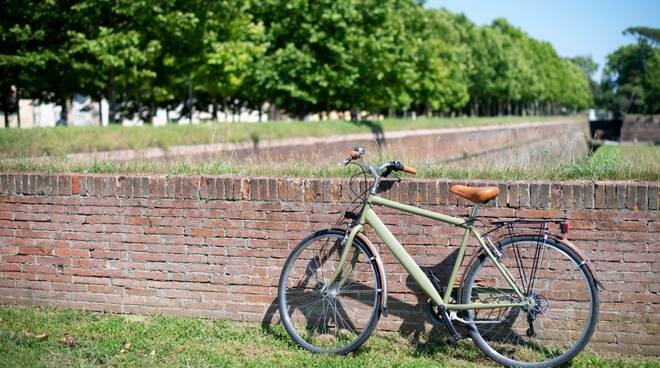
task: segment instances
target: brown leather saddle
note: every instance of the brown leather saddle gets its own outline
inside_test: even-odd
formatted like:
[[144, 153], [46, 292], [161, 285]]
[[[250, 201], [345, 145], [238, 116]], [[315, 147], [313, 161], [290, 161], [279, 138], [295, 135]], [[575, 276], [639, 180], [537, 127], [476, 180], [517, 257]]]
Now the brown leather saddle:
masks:
[[451, 192], [470, 201], [474, 203], [484, 203], [496, 197], [499, 193], [499, 189], [496, 187], [470, 187], [462, 185], [455, 185], [450, 188]]

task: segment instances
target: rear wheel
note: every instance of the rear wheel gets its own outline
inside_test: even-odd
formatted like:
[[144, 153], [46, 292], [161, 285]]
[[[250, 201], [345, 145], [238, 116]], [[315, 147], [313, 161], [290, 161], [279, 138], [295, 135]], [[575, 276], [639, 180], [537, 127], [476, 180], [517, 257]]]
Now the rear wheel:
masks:
[[[298, 345], [314, 353], [323, 353], [346, 354], [356, 349], [366, 341], [376, 326], [380, 315], [381, 295], [380, 271], [368, 247], [355, 238], [341, 274], [333, 284], [328, 286], [324, 293], [322, 289], [337, 267], [340, 258], [345, 232], [337, 230], [322, 230], [311, 235], [300, 243], [293, 251], [287, 260], [281, 274], [279, 286], [279, 306], [281, 319], [287, 332]], [[340, 286], [340, 280], [347, 276]]]
[[502, 254], [500, 260], [523, 289], [524, 299], [520, 298], [501, 274], [491, 259], [484, 254], [477, 258], [469, 267], [463, 286], [462, 303], [501, 303], [527, 301], [529, 306], [524, 307], [472, 310], [467, 311], [467, 320], [476, 323], [469, 326], [469, 332], [477, 346], [490, 358], [505, 366], [530, 367], [543, 367], [560, 365], [570, 360], [584, 348], [596, 328], [599, 306], [598, 295], [594, 279], [578, 255], [567, 246], [551, 238], [524, 235], [509, 238], [497, 244]]

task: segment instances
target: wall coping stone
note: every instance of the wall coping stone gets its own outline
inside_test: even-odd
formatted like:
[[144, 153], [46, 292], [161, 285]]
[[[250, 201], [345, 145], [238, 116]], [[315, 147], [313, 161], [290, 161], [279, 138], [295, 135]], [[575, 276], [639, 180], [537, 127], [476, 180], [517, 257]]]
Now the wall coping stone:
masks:
[[[197, 175], [188, 176], [182, 175], [173, 176], [146, 174], [105, 174], [0, 172], [0, 194], [18, 194], [29, 195], [133, 198], [219, 200], [239, 201], [344, 203], [349, 201], [346, 178], [260, 177], [228, 175], [215, 176]], [[485, 205], [490, 207], [513, 208], [522, 207], [544, 209], [575, 208], [590, 209], [625, 209], [643, 211], [658, 211], [660, 207], [660, 182], [618, 181], [547, 181], [455, 179], [425, 179], [405, 178], [399, 183], [392, 181], [383, 181], [392, 185], [390, 189], [383, 193], [384, 197], [406, 203], [424, 205], [452, 205], [469, 203], [448, 192], [450, 186], [456, 184], [475, 186], [498, 186], [501, 194], [495, 199]]]

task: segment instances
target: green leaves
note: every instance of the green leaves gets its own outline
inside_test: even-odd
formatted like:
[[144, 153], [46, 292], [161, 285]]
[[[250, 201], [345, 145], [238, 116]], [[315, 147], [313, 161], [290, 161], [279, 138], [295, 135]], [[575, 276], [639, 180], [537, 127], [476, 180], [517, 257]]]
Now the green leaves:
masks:
[[621, 47], [608, 56], [607, 64], [604, 69], [603, 83], [602, 87], [605, 92], [604, 99], [609, 108], [617, 112], [651, 114], [660, 112], [660, 48], [654, 46], [652, 36], [657, 34], [660, 30], [641, 28], [629, 28], [626, 32], [639, 35], [638, 43]]
[[[581, 108], [590, 104], [589, 76], [558, 56], [550, 44], [535, 40], [500, 18], [488, 26], [477, 26], [465, 17], [443, 10], [425, 9], [419, 2], [411, 0], [261, 0], [225, 0], [221, 1], [179, 0], [156, 1], [72, 0], [68, 1], [9, 1], [3, 10], [0, 32], [3, 48], [0, 52], [0, 100], [6, 101], [11, 84], [18, 86], [22, 96], [57, 101], [62, 105], [76, 93], [110, 101], [110, 121], [137, 116], [150, 122], [158, 107], [188, 113], [188, 82], [192, 79], [195, 109], [212, 110], [215, 119], [218, 108], [237, 111], [244, 107], [259, 109], [267, 102], [295, 117], [326, 111], [346, 111], [374, 113], [402, 113], [413, 110], [419, 113], [506, 114], [539, 113], [542, 106]], [[630, 29], [633, 33], [647, 38], [654, 34], [644, 29]]]

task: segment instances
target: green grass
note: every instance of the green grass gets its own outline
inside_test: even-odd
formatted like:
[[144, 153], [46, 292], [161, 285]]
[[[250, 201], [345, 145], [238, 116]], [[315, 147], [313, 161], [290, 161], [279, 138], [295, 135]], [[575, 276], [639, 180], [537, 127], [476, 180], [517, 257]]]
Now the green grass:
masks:
[[[397, 159], [418, 169], [416, 177], [424, 178], [518, 180], [627, 180], [660, 181], [660, 145], [632, 145], [604, 146], [598, 149], [593, 156], [568, 160], [552, 151], [537, 153], [537, 157], [531, 162], [516, 163], [512, 160], [505, 159], [499, 164], [493, 164], [493, 160], [477, 158], [469, 161], [437, 162], [417, 161], [413, 158], [390, 153], [379, 156], [373, 153], [367, 158], [372, 162], [381, 162], [392, 159]], [[148, 173], [174, 175], [217, 175], [232, 174], [250, 176], [336, 177], [347, 177], [355, 171], [337, 164], [340, 154], [337, 157], [291, 161], [262, 161], [250, 159], [240, 162], [234, 162], [225, 159], [203, 158], [183, 158], [166, 161], [145, 161], [123, 162], [99, 161], [91, 163], [78, 163], [59, 158], [42, 161], [27, 159], [9, 161], [0, 159], [0, 171], [43, 172], [122, 173]]]
[[596, 151], [590, 158], [573, 163], [562, 168], [558, 175], [571, 178], [602, 179], [614, 180], [627, 179], [644, 179], [654, 181], [660, 181], [660, 146], [656, 145], [636, 144], [624, 144], [620, 145], [605, 145], [600, 147]]
[[576, 117], [490, 117], [486, 118], [421, 118], [416, 120], [404, 119], [386, 119], [382, 121], [374, 121], [372, 125], [342, 121], [305, 122], [299, 121], [256, 123], [210, 123], [195, 125], [140, 126], [136, 127], [111, 126], [105, 127], [67, 127], [20, 129], [0, 129], [0, 158], [42, 156], [55, 156], [77, 152], [88, 152], [155, 147], [165, 148], [176, 145], [247, 142], [258, 140], [312, 136], [316, 137], [354, 133], [367, 133], [375, 129], [386, 131], [417, 129], [461, 127], [484, 125], [500, 125], [538, 121], [574, 119]]
[[[347, 356], [325, 356], [313, 355], [295, 346], [279, 325], [268, 329], [255, 324], [195, 318], [126, 316], [62, 309], [45, 309], [33, 307], [3, 306], [0, 311], [0, 367], [93, 367], [97, 366], [126, 367], [221, 367], [230, 366], [243, 367], [300, 366], [321, 367], [438, 367], [470, 367], [495, 366], [466, 339], [454, 347], [448, 347], [437, 334], [408, 337], [393, 333], [377, 333], [358, 351]], [[659, 367], [659, 359], [643, 358], [626, 358], [582, 353], [571, 364], [575, 367]], [[68, 345], [59, 342], [66, 334], [74, 344]], [[44, 339], [36, 338], [43, 333], [48, 334]]]

